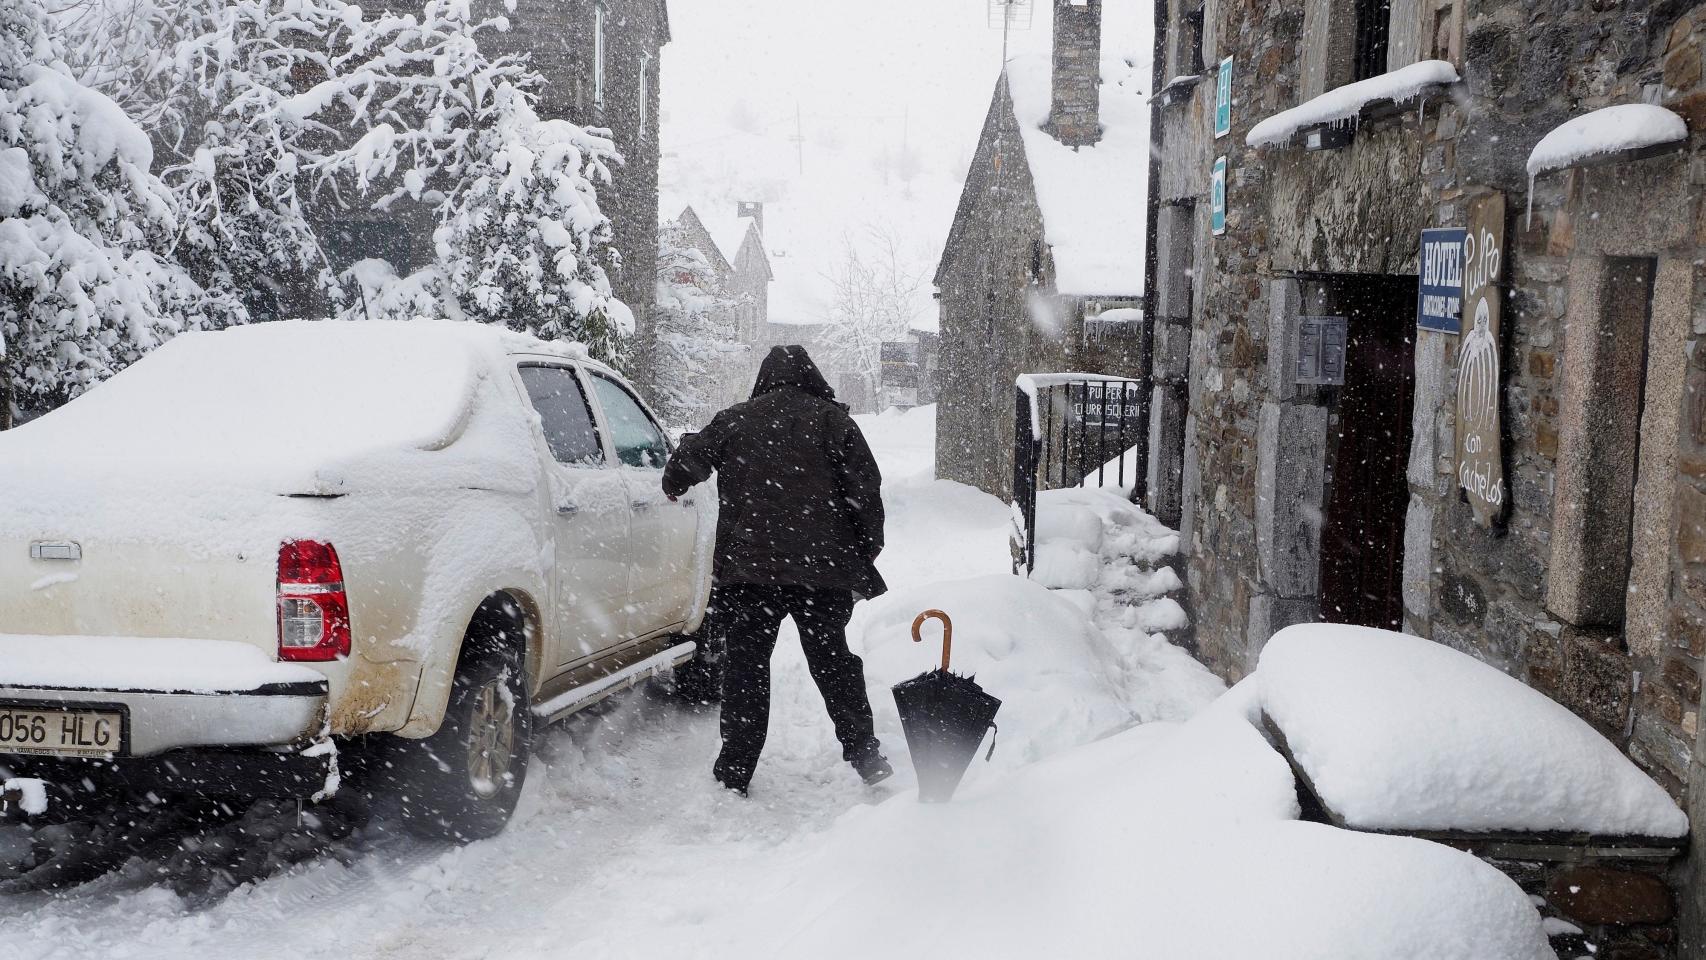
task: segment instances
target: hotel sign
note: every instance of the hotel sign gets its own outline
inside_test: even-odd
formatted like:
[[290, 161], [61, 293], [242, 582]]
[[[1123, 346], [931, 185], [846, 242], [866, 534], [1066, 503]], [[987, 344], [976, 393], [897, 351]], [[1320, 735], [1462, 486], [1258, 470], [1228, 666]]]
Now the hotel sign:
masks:
[[1502, 451], [1500, 343], [1502, 257], [1505, 235], [1505, 209], [1503, 193], [1495, 193], [1474, 202], [1469, 209], [1468, 227], [1462, 248], [1463, 274], [1463, 317], [1470, 322], [1459, 348], [1456, 421], [1457, 480], [1478, 524], [1490, 528], [1501, 519], [1507, 500]]
[[1461, 333], [1463, 286], [1463, 254], [1466, 232], [1462, 227], [1421, 230], [1420, 269], [1417, 317], [1418, 328], [1453, 334]]

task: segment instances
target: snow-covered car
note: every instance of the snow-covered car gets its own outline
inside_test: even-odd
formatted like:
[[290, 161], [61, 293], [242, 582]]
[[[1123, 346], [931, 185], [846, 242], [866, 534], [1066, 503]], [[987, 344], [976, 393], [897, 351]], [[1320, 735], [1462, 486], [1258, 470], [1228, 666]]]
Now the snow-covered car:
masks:
[[290, 321], [180, 336], [66, 406], [0, 437], [0, 768], [53, 783], [92, 783], [242, 797], [322, 797], [338, 786], [340, 747], [376, 751], [399, 772], [405, 819], [420, 831], [469, 839], [492, 834], [507, 823], [526, 773], [530, 725], [563, 717], [621, 687], [689, 660], [707, 598], [715, 493], [669, 501], [659, 485], [670, 442], [636, 392], [614, 371], [571, 348], [472, 323]]

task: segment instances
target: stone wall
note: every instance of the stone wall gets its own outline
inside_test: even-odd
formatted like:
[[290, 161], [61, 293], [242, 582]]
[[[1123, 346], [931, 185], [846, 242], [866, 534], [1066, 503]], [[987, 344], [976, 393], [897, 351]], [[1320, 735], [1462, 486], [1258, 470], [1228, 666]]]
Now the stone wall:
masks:
[[1020, 372], [1064, 368], [1064, 339], [1048, 340], [1031, 321], [1034, 295], [1047, 288], [1052, 276], [1041, 216], [1005, 79], [999, 82], [969, 174], [961, 207], [936, 279], [941, 306], [936, 465], [937, 476], [966, 483], [1007, 499], [1012, 491], [1014, 380]]
[[[1320, 614], [1315, 605], [1331, 398], [1290, 385], [1291, 338], [1318, 279], [1415, 274], [1420, 228], [1464, 225], [1469, 201], [1496, 190], [1507, 198], [1501, 407], [1510, 507], [1497, 529], [1478, 527], [1453, 485], [1458, 336], [1417, 330], [1402, 579], [1404, 628], [1468, 652], [1544, 691], [1601, 730], [1706, 821], [1706, 751], [1698, 749], [1702, 657], [1706, 649], [1706, 361], [1697, 341], [1706, 334], [1706, 87], [1700, 82], [1706, 7], [1677, 1], [1579, 5], [1562, 0], [1394, 3], [1392, 68], [1421, 57], [1453, 57], [1465, 81], [1426, 103], [1362, 121], [1342, 149], [1248, 148], [1242, 139], [1252, 124], [1308, 98], [1304, 65], [1333, 61], [1306, 23], [1333, 5], [1321, 0], [1290, 11], [1248, 0], [1210, 0], [1206, 8], [1204, 62], [1234, 56], [1233, 133], [1212, 138], [1213, 73], [1184, 100], [1156, 111], [1162, 203], [1201, 197], [1201, 180], [1216, 155], [1228, 158], [1226, 233], [1212, 237], [1205, 216], [1194, 220], [1187, 411], [1157, 405], [1157, 429], [1184, 419], [1181, 526], [1189, 553], [1188, 581], [1199, 655], [1230, 679], [1248, 672], [1275, 628]], [[1693, 135], [1686, 149], [1547, 174], [1530, 187], [1523, 161], [1539, 138], [1563, 120], [1603, 105], [1658, 102], [1683, 115]], [[1706, 947], [1706, 894], [1700, 842], [1680, 875], [1684, 915], [1678, 943], [1638, 942], [1627, 956], [1694, 955]], [[1178, 374], [1157, 324], [1156, 378]], [[1173, 0], [1168, 24], [1188, 15], [1194, 0]], [[1185, 302], [1160, 288], [1159, 303]], [[1183, 246], [1171, 230], [1162, 248]]]
[[[540, 101], [540, 115], [610, 129], [624, 162], [612, 169], [613, 189], [599, 191], [600, 208], [612, 219], [620, 264], [609, 270], [614, 291], [634, 312], [642, 334], [647, 334], [654, 297], [658, 216], [660, 50], [667, 38], [664, 0], [517, 0], [514, 12], [508, 14], [512, 24], [511, 39], [548, 81]], [[605, 86], [603, 100], [595, 97], [592, 60], [595, 8], [604, 7], [607, 44]]]

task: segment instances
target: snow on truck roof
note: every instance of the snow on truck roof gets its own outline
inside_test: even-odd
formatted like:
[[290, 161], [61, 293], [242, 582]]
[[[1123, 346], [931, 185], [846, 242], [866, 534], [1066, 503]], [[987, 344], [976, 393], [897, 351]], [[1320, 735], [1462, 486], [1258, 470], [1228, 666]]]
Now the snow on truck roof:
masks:
[[62, 408], [0, 436], [0, 482], [21, 479], [6, 468], [27, 474], [55, 464], [133, 475], [174, 476], [256, 487], [303, 486], [316, 468], [382, 452], [437, 449], [455, 440], [469, 424], [475, 391], [487, 361], [509, 353], [553, 354], [581, 360], [586, 354], [577, 344], [552, 344], [495, 327], [451, 321], [320, 321], [278, 321], [180, 336]]

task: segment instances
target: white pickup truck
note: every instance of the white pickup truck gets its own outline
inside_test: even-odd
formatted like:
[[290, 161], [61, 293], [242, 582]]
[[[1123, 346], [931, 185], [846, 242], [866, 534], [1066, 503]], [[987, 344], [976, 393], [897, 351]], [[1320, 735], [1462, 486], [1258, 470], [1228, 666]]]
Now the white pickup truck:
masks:
[[388, 767], [402, 771], [403, 814], [415, 830], [464, 840], [492, 835], [507, 823], [526, 772], [530, 726], [566, 715], [621, 687], [689, 660], [708, 594], [715, 493], [670, 502], [659, 486], [670, 441], [623, 378], [575, 349], [476, 324], [290, 321], [180, 336], [66, 407], [0, 436], [0, 768], [49, 782], [236, 796], [320, 797], [337, 788], [339, 749], [383, 735]]

